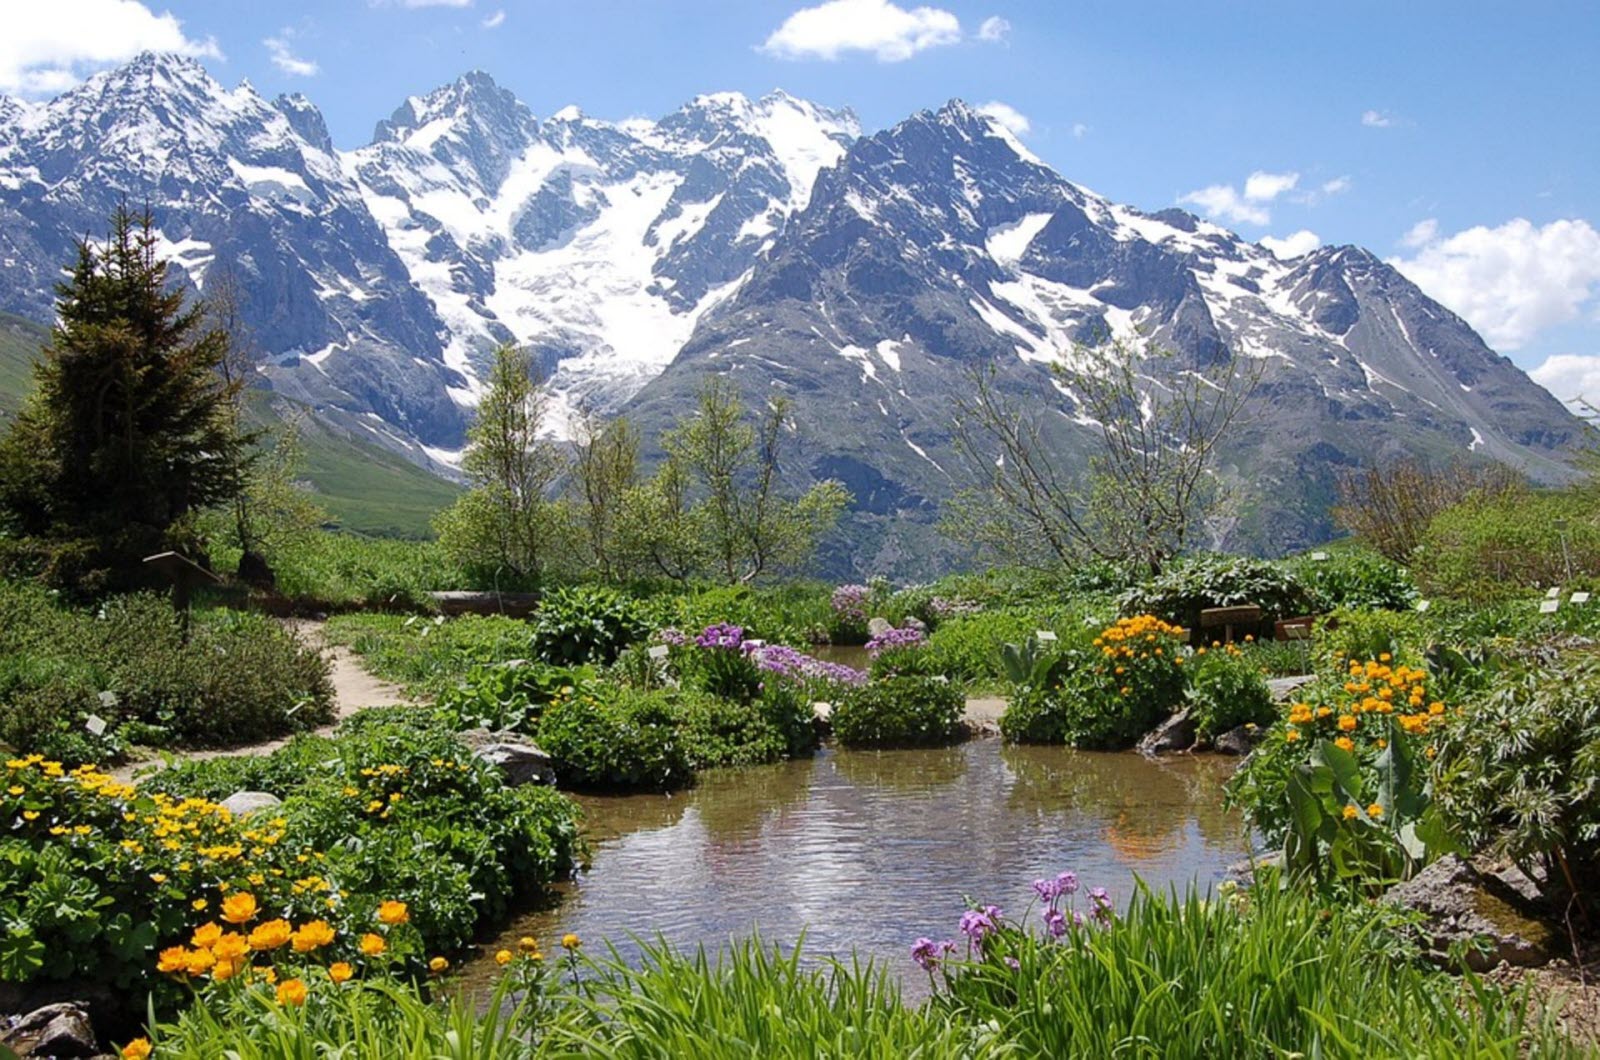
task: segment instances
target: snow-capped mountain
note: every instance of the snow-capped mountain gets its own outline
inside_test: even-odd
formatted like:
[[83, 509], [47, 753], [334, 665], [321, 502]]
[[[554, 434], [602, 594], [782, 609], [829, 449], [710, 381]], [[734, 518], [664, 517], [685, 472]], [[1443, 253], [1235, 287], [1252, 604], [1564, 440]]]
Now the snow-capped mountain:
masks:
[[648, 437], [680, 416], [706, 373], [732, 373], [752, 398], [779, 388], [793, 397], [800, 424], [796, 473], [842, 478], [858, 497], [851, 549], [835, 565], [890, 570], [935, 553], [928, 524], [939, 500], [969, 480], [952, 442], [951, 403], [979, 364], [993, 367], [1002, 386], [1042, 412], [1067, 453], [1086, 443], [1070, 382], [1053, 379], [1046, 365], [1075, 340], [1141, 331], [1178, 350], [1180, 367], [1234, 359], [1267, 365], [1255, 415], [1234, 444], [1227, 473], [1273, 503], [1244, 505], [1240, 523], [1263, 548], [1288, 548], [1323, 536], [1332, 468], [1388, 455], [1482, 453], [1558, 480], [1581, 427], [1557, 402], [1393, 269], [1358, 247], [1325, 248], [1289, 261], [1176, 208], [1148, 214], [1079, 188], [1039, 161], [1000, 125], [958, 101], [865, 137], [852, 116], [787, 96], [704, 95], [659, 120], [597, 121], [570, 107], [542, 119], [482, 72], [405, 101], [358, 150], [336, 151], [318, 110], [301, 95], [265, 100], [247, 83], [227, 90], [191, 60], [148, 54], [43, 104], [0, 98], [0, 308], [47, 321], [55, 282], [76, 238], [99, 233], [117, 201], [150, 206], [166, 253], [197, 288], [221, 265], [237, 276], [269, 385], [421, 462], [453, 459], [478, 392], [479, 369], [494, 344], [511, 340], [534, 348], [567, 407], [636, 416]]

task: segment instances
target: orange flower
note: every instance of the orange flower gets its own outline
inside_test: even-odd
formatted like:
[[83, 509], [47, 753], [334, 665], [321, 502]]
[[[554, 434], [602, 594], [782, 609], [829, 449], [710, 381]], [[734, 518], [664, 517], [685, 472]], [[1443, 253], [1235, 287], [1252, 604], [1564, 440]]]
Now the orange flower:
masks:
[[1349, 732], [1354, 730], [1358, 724], [1358, 720], [1354, 715], [1348, 714], [1340, 715], [1338, 722], [1338, 728], [1343, 732]]
[[435, 956], [429, 960], [428, 965], [429, 969], [435, 973], [441, 973], [448, 969], [449, 963], [445, 957], [441, 956]]
[[348, 962], [335, 962], [329, 966], [328, 973], [331, 981], [337, 984], [342, 983], [350, 979], [353, 974], [353, 967]]
[[1352, 752], [1354, 749], [1354, 742], [1349, 737], [1341, 736], [1334, 741], [1336, 747], [1347, 752]]
[[251, 931], [248, 940], [252, 949], [259, 951], [269, 951], [282, 946], [290, 941], [293, 931], [288, 921], [280, 918], [264, 922]]
[[237, 932], [229, 932], [219, 936], [212, 946], [213, 955], [219, 960], [238, 961], [248, 954], [251, 947], [246, 937]]
[[407, 923], [409, 919], [409, 912], [406, 903], [392, 900], [388, 900], [381, 903], [378, 912], [378, 919], [384, 924], [393, 926]]
[[157, 968], [160, 973], [169, 974], [180, 972], [186, 968], [189, 951], [180, 945], [161, 950], [158, 956]]
[[1381, 818], [1384, 812], [1383, 807], [1379, 804], [1375, 802], [1367, 806], [1367, 813], [1369, 817], [1376, 818]]
[[278, 984], [276, 990], [276, 999], [280, 1005], [295, 1006], [304, 1004], [308, 993], [306, 985], [301, 979], [293, 978]]
[[497, 965], [504, 966], [510, 963], [514, 957], [509, 949], [501, 949], [495, 955], [495, 960]]
[[239, 892], [227, 897], [222, 904], [222, 919], [233, 924], [242, 924], [254, 919], [259, 910], [255, 897], [247, 892]]
[[195, 930], [192, 936], [191, 943], [196, 947], [208, 949], [212, 948], [223, 934], [223, 930], [220, 925], [214, 922], [208, 922]]
[[188, 953], [185, 959], [185, 971], [191, 975], [202, 975], [209, 971], [216, 963], [215, 957], [209, 950], [197, 949]]
[[147, 1038], [141, 1037], [133, 1040], [123, 1047], [120, 1055], [126, 1060], [146, 1060], [151, 1055], [153, 1047]]
[[1345, 820], [1353, 819], [1358, 816], [1359, 812], [1358, 808], [1354, 804], [1350, 804], [1343, 807], [1342, 815]]
[[538, 953], [539, 947], [537, 940], [531, 936], [524, 936], [519, 939], [518, 948], [525, 953]]
[[362, 938], [359, 945], [361, 952], [365, 955], [371, 957], [382, 955], [386, 950], [386, 942], [382, 936], [372, 933], [367, 933]]
[[218, 958], [212, 970], [212, 976], [217, 982], [231, 980], [240, 970], [242, 966], [242, 961], [238, 959], [226, 958]]
[[293, 951], [304, 953], [313, 951], [332, 942], [335, 937], [335, 932], [327, 922], [322, 920], [313, 920], [301, 926], [292, 936]]

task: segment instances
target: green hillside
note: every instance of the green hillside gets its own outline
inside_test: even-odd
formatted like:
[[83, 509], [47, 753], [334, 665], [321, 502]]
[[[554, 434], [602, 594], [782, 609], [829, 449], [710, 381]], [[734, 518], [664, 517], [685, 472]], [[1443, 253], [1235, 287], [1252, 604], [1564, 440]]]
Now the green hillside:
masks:
[[[367, 535], [416, 538], [430, 536], [432, 515], [453, 502], [459, 488], [396, 455], [308, 414], [300, 416], [304, 454], [304, 477], [316, 491], [318, 502], [340, 528]], [[0, 422], [15, 414], [32, 386], [31, 366], [48, 336], [48, 327], [13, 315], [0, 313]], [[250, 394], [249, 409], [254, 425], [269, 429], [287, 415], [306, 412], [304, 407], [263, 390]]]

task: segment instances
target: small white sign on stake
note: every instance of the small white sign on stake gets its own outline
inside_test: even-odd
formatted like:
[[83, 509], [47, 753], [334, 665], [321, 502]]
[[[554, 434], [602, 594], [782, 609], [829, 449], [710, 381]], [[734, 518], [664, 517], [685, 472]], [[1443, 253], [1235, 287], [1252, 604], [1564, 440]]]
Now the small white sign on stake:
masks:
[[1590, 601], [1591, 594], [1586, 591], [1579, 591], [1572, 594], [1570, 598], [1570, 602], [1575, 605], [1581, 605], [1586, 604]]
[[1549, 589], [1546, 594], [1546, 599], [1558, 599], [1561, 593], [1561, 587], [1557, 586]]
[[1547, 599], [1541, 602], [1539, 609], [1541, 613], [1554, 613], [1558, 610], [1560, 602], [1559, 599]]
[[1034, 637], [1041, 643], [1057, 642], [1058, 638], [1056, 633], [1050, 630], [1037, 630]]
[[1431, 601], [1424, 599], [1416, 602], [1416, 610], [1419, 612], [1425, 612], [1431, 607]]
[[667, 657], [669, 653], [669, 646], [664, 644], [651, 646], [648, 650], [648, 657], [654, 660], [659, 660]]
[[85, 723], [85, 729], [95, 736], [102, 736], [107, 729], [108, 725], [106, 720], [94, 714], [90, 714]]
[[1327, 561], [1329, 558], [1329, 554], [1325, 551], [1316, 551], [1311, 553], [1310, 559], [1317, 562]]

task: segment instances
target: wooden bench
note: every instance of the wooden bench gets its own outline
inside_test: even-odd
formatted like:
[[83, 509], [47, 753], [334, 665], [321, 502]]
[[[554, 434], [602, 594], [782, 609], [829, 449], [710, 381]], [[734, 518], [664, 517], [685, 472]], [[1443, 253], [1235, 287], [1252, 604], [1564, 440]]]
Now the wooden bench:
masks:
[[1236, 626], [1248, 627], [1252, 634], [1260, 625], [1262, 613], [1261, 608], [1255, 605], [1236, 606], [1202, 609], [1199, 614], [1199, 627], [1202, 631], [1223, 629], [1223, 642], [1230, 642], [1236, 639], [1234, 632]]

